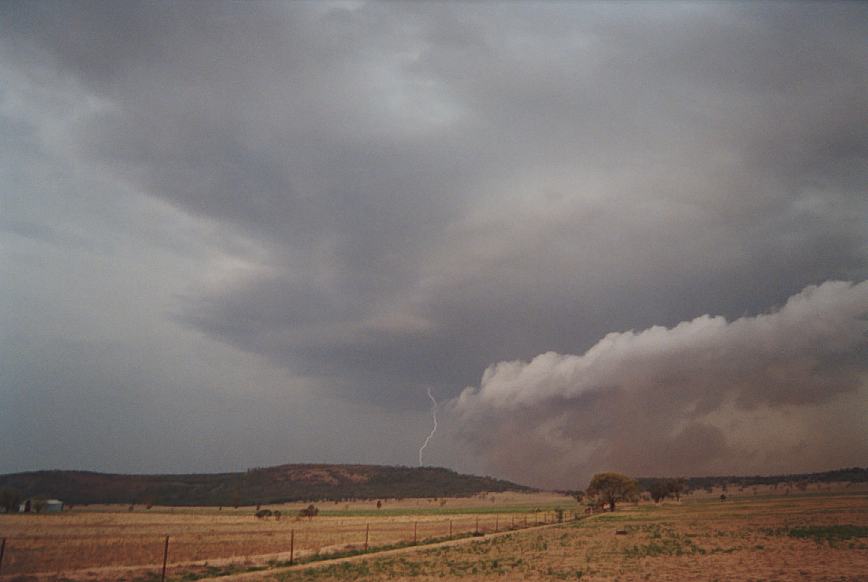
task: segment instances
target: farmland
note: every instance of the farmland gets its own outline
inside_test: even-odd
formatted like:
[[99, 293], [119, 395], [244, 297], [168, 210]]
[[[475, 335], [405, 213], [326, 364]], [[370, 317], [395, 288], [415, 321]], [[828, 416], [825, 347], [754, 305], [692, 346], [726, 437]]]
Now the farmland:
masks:
[[0, 515], [0, 536], [8, 539], [0, 579], [15, 579], [13, 575], [52, 579], [62, 575], [98, 579], [148, 579], [162, 560], [166, 535], [170, 537], [169, 552], [170, 571], [206, 570], [216, 564], [253, 566], [288, 559], [291, 545], [295, 559], [304, 559], [316, 554], [363, 549], [366, 537], [370, 548], [444, 537], [468, 535], [475, 531], [488, 532], [553, 520], [555, 507], [578, 509], [575, 500], [558, 494], [493, 493], [466, 498], [386, 500], [379, 509], [375, 501], [319, 503], [319, 514], [312, 519], [297, 517], [305, 503], [260, 506], [282, 514], [281, 518], [255, 519], [255, 508], [176, 507], [103, 505], [77, 506], [60, 514]]
[[[502, 493], [456, 499], [416, 499], [387, 502], [378, 510], [374, 502], [324, 503], [312, 520], [294, 516], [303, 504], [271, 506], [284, 512], [282, 520], [253, 518], [253, 509], [186, 508], [91, 506], [56, 515], [0, 515], [0, 532], [10, 540], [1, 580], [158, 580], [165, 535], [170, 535], [168, 580], [244, 577], [253, 580], [315, 581], [468, 579], [481, 580], [868, 580], [868, 489], [840, 484], [784, 494], [769, 488], [730, 490], [726, 501], [719, 501], [720, 490], [696, 493], [678, 502], [622, 504], [615, 513], [603, 513], [559, 524], [504, 531], [554, 520], [554, 508], [581, 509], [570, 497], [540, 493]], [[366, 527], [371, 548], [397, 548], [388, 553], [289, 566], [289, 539], [293, 535], [296, 562], [363, 550]], [[423, 547], [413, 547], [414, 532], [419, 544], [448, 538], [450, 522], [454, 541]], [[477, 527], [485, 536], [472, 536]]]
[[474, 581], [503, 580], [628, 580], [679, 581], [702, 580], [736, 581], [751, 580], [868, 580], [868, 496], [866, 492], [846, 494], [820, 493], [795, 496], [749, 497], [721, 502], [709, 496], [683, 503], [645, 504], [539, 530], [516, 532], [470, 544], [416, 550], [412, 553], [362, 561], [332, 564], [321, 568], [264, 574], [254, 579], [290, 582], [369, 580], [430, 580], [446, 578]]

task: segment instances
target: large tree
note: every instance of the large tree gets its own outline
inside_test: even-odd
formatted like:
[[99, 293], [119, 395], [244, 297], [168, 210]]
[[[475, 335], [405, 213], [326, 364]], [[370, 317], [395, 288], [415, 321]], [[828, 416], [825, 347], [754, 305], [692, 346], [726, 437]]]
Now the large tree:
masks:
[[670, 489], [668, 480], [664, 479], [656, 479], [647, 486], [647, 490], [654, 502], [658, 503], [670, 495]]
[[614, 512], [616, 502], [635, 499], [639, 492], [639, 487], [636, 481], [629, 477], [620, 473], [612, 472], [600, 473], [594, 475], [586, 491], [588, 495], [596, 498], [606, 503], [610, 506], [610, 510]]

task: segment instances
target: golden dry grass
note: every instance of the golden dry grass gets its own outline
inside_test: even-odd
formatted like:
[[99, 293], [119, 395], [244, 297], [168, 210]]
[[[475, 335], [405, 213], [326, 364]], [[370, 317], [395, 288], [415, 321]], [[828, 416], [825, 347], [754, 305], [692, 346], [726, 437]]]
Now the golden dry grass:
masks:
[[[78, 507], [60, 514], [0, 515], [0, 536], [8, 539], [0, 578], [5, 580], [15, 575], [41, 575], [48, 578], [84, 574], [86, 569], [103, 568], [91, 576], [96, 579], [118, 578], [152, 572], [161, 563], [165, 536], [170, 536], [169, 562], [175, 572], [188, 563], [208, 561], [212, 564], [263, 562], [267, 559], [288, 559], [291, 537], [294, 532], [294, 556], [299, 557], [363, 546], [367, 526], [369, 547], [380, 546], [415, 539], [422, 540], [474, 531], [492, 531], [544, 519], [545, 513], [527, 513], [535, 508], [549, 509], [555, 505], [576, 508], [575, 502], [560, 495], [504, 493], [448, 500], [421, 499], [389, 500], [378, 510], [374, 501], [318, 504], [321, 514], [312, 520], [295, 518], [304, 503], [262, 506], [283, 513], [282, 519], [255, 519], [254, 508], [175, 508], [138, 506], [131, 511], [125, 506], [100, 506]], [[110, 572], [109, 567], [128, 569]]]
[[845, 494], [815, 493], [800, 496], [760, 497], [749, 496], [721, 502], [708, 498], [683, 503], [645, 504], [544, 530], [521, 532], [472, 544], [418, 551], [411, 554], [328, 566], [317, 569], [262, 576], [262, 580], [337, 582], [351, 580], [413, 580], [417, 582], [444, 579], [479, 581], [502, 580], [532, 580], [709, 581], [868, 580], [868, 493]]
[[[840, 486], [787, 494], [761, 490], [729, 491], [726, 503], [716, 500], [720, 492], [701, 493], [677, 503], [625, 505], [616, 512], [542, 530], [512, 533], [496, 539], [477, 538], [478, 542], [333, 565], [307, 571], [260, 573], [262, 580], [310, 581], [467, 579], [474, 580], [789, 580], [868, 580], [868, 491]], [[536, 507], [577, 506], [562, 496], [508, 494], [459, 500], [417, 500], [389, 501], [379, 513], [372, 502], [319, 505], [324, 514], [313, 519], [255, 520], [252, 509], [158, 508], [128, 512], [122, 507], [89, 507], [58, 515], [0, 515], [0, 535], [10, 537], [1, 580], [154, 580], [159, 571], [163, 534], [171, 534], [169, 579], [177, 580], [263, 568], [288, 559], [289, 533], [295, 531], [296, 557], [362, 546], [366, 524], [371, 524], [370, 546], [380, 546], [412, 539], [414, 522], [419, 540], [447, 535], [451, 519], [454, 534], [475, 530], [477, 518], [481, 529], [488, 532], [510, 526], [514, 518], [518, 525], [533, 524], [538, 514], [523, 513]], [[279, 507], [286, 513], [296, 513], [300, 505]]]

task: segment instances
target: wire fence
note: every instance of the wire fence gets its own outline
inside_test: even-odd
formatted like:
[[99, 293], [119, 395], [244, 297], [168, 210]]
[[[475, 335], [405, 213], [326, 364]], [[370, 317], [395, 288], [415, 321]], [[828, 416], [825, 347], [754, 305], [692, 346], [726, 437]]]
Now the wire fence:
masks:
[[165, 578], [166, 565], [176, 566], [201, 564], [207, 562], [222, 564], [248, 562], [255, 558], [288, 564], [343, 553], [373, 551], [386, 547], [427, 543], [476, 535], [481, 535], [579, 519], [578, 512], [543, 512], [491, 514], [463, 514], [433, 518], [409, 516], [366, 520], [318, 517], [311, 520], [275, 519], [256, 520], [261, 530], [240, 529], [233, 531], [166, 532], [160, 535], [123, 532], [115, 534], [81, 535], [17, 535], [13, 537], [0, 537], [0, 580], [19, 575], [60, 575], [74, 571], [98, 568], [147, 569]]

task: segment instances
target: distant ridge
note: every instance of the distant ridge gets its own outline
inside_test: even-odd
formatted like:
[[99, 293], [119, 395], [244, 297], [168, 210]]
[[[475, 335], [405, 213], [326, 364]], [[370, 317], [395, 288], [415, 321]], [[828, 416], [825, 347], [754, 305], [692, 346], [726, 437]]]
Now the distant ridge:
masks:
[[[740, 476], [717, 476], [689, 477], [685, 478], [687, 487], [691, 489], [701, 489], [709, 487], [719, 487], [725, 485], [746, 486], [794, 483], [868, 482], [868, 468], [852, 467], [821, 472], [796, 474], [768, 475]], [[636, 480], [644, 488], [660, 478], [654, 477], [641, 477]]]
[[230, 506], [299, 501], [425, 497], [456, 497], [474, 495], [482, 492], [533, 491], [529, 487], [498, 479], [461, 474], [446, 468], [364, 465], [302, 464], [289, 464], [272, 467], [257, 468], [235, 473], [160, 475], [111, 474], [85, 471], [50, 470], [0, 475], [0, 487], [12, 487], [28, 497], [49, 497], [58, 498], [69, 504], [122, 503], [172, 505], [215, 505]]

